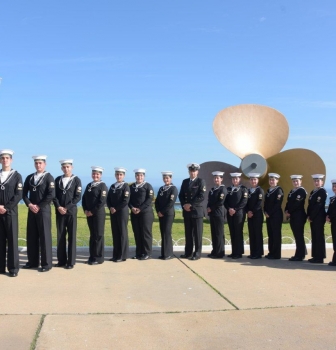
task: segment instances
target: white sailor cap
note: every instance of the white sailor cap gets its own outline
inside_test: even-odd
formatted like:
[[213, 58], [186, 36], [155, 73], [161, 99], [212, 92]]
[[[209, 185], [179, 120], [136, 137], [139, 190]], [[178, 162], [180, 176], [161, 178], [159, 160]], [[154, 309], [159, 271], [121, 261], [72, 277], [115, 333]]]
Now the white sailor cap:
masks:
[[119, 172], [126, 173], [127, 169], [126, 169], [122, 167], [116, 167], [114, 168], [115, 172]]
[[212, 172], [213, 177], [214, 176], [218, 176], [223, 177], [223, 176], [225, 172], [219, 171], [216, 171]]
[[73, 159], [64, 159], [59, 161], [61, 165], [66, 164], [71, 164], [72, 166], [73, 162]]
[[313, 179], [324, 179], [325, 175], [323, 174], [315, 174], [311, 175]]
[[234, 172], [236, 173], [230, 173], [230, 176], [233, 177], [241, 177], [242, 173]]
[[99, 166], [91, 166], [92, 172], [98, 172], [102, 173], [104, 170], [105, 169]]
[[259, 173], [248, 173], [248, 177], [251, 178], [259, 178], [261, 174]]
[[142, 168], [138, 168], [133, 170], [135, 174], [137, 173], [141, 173], [145, 174], [146, 173], [146, 169]]
[[271, 178], [274, 178], [279, 179], [280, 177], [280, 175], [276, 173], [270, 173], [267, 175]]
[[331, 181], [332, 184], [336, 184], [336, 179], [334, 179], [332, 180]]
[[14, 154], [14, 151], [13, 151], [9, 149], [2, 149], [4, 150], [0, 150], [0, 156], [5, 155], [3, 154], [7, 154], [11, 156]]
[[36, 161], [41, 160], [46, 161], [47, 156], [45, 155], [36, 155], [31, 157], [34, 159], [32, 160]]
[[162, 176], [170, 176], [170, 178], [173, 174], [173, 172], [171, 171], [163, 171], [161, 172]]
[[188, 170], [198, 170], [200, 169], [200, 165], [197, 163], [188, 163], [187, 166]]
[[300, 179], [301, 180], [303, 176], [301, 175], [290, 175], [290, 177], [292, 180], [296, 179]]

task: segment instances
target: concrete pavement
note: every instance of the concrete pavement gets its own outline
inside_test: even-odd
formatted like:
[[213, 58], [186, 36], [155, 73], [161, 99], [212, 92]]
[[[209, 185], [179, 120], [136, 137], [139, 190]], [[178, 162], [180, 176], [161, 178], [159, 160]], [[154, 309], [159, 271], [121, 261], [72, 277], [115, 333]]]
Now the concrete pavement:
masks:
[[[86, 266], [87, 253], [79, 252], [76, 266], [72, 271], [54, 267], [50, 272], [41, 273], [36, 270], [21, 270], [17, 279], [0, 274], [0, 349], [117, 349], [121, 348], [152, 349], [162, 348], [197, 349], [287, 349], [295, 347], [302, 349], [336, 349], [336, 268], [325, 264], [331, 259], [332, 251], [327, 249], [328, 257], [323, 264], [314, 265], [307, 262], [288, 262], [288, 258], [294, 253], [290, 250], [283, 250], [283, 259], [276, 261], [264, 259], [250, 261], [245, 257], [238, 260], [227, 259], [213, 260], [205, 257], [209, 251], [205, 247], [203, 259], [196, 261], [174, 259], [167, 261], [155, 259], [160, 253], [155, 251], [152, 259], [148, 261], [129, 260], [123, 263], [111, 263], [106, 256], [105, 264], [95, 266]], [[22, 265], [27, 259], [23, 253], [21, 259]]]

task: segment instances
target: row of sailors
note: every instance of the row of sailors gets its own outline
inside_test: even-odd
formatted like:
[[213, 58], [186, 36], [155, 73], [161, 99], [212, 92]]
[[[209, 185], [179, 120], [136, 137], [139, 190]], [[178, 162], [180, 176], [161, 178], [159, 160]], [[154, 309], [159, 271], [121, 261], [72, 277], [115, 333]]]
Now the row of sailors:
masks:
[[[76, 257], [77, 204], [82, 196], [82, 206], [87, 219], [90, 236], [88, 265], [96, 265], [104, 262], [104, 244], [105, 204], [109, 207], [113, 242], [113, 255], [110, 261], [121, 262], [128, 258], [128, 232], [129, 208], [136, 246], [134, 259], [147, 260], [152, 256], [152, 227], [154, 219], [152, 204], [154, 194], [152, 186], [145, 180], [145, 169], [135, 169], [135, 181], [130, 187], [124, 180], [126, 169], [121, 167], [115, 168], [116, 181], [109, 189], [101, 179], [104, 168], [92, 166], [92, 181], [87, 185], [83, 195], [80, 178], [72, 174], [72, 159], [65, 159], [60, 161], [63, 174], [55, 179], [46, 170], [46, 155], [33, 156], [36, 171], [28, 176], [23, 185], [21, 175], [11, 168], [13, 150], [0, 150], [0, 158], [2, 166], [0, 181], [0, 274], [6, 273], [6, 264], [10, 277], [16, 277], [19, 270], [18, 243], [18, 213], [17, 204], [22, 198], [29, 209], [27, 223], [27, 248], [28, 262], [22, 267], [27, 269], [40, 267], [41, 272], [48, 272], [52, 267], [51, 212], [50, 204], [53, 200], [56, 210], [57, 244], [57, 255], [58, 263], [53, 266], [71, 269], [75, 266]], [[210, 220], [213, 249], [209, 257], [221, 259], [224, 255], [224, 206], [228, 212], [228, 222], [232, 246], [232, 254], [228, 256], [236, 259], [241, 258], [244, 252], [243, 237], [243, 226], [247, 212], [251, 251], [249, 258], [258, 259], [264, 255], [263, 248], [262, 228], [263, 216], [261, 205], [264, 195], [263, 191], [258, 185], [259, 174], [250, 174], [251, 187], [249, 190], [240, 184], [241, 173], [231, 173], [232, 185], [227, 189], [222, 184], [223, 172], [213, 172], [215, 187], [209, 191], [207, 209]], [[185, 231], [185, 252], [180, 257], [197, 260], [201, 257], [203, 228], [203, 209], [202, 204], [206, 196], [205, 181], [197, 177], [200, 166], [196, 163], [187, 164], [189, 177], [183, 181], [179, 192], [172, 182], [172, 172], [168, 171], [162, 172], [164, 185], [160, 188], [155, 201], [155, 207], [159, 220], [162, 243], [160, 259], [167, 260], [173, 257], [172, 228], [174, 217], [174, 205], [178, 196], [182, 207]], [[335, 196], [331, 199], [327, 218], [324, 209], [326, 194], [323, 186], [323, 175], [314, 175], [315, 190], [309, 196], [308, 217], [312, 232], [312, 258], [308, 261], [321, 263], [325, 257], [324, 226], [325, 220], [332, 222], [333, 241], [336, 242], [335, 231]], [[278, 186], [279, 174], [269, 174], [270, 188], [267, 192], [264, 205], [269, 241], [269, 254], [265, 256], [270, 259], [279, 259], [281, 255], [281, 235], [283, 190]], [[301, 186], [301, 176], [292, 176], [294, 188], [289, 194], [286, 209], [286, 215], [290, 220], [297, 247], [296, 254], [289, 260], [294, 261], [304, 260], [306, 253], [303, 235], [303, 227], [307, 217], [304, 208], [305, 191]], [[330, 265], [336, 265], [335, 253]], [[333, 181], [333, 189], [336, 194], [336, 181]], [[9, 248], [6, 260], [6, 244]]]

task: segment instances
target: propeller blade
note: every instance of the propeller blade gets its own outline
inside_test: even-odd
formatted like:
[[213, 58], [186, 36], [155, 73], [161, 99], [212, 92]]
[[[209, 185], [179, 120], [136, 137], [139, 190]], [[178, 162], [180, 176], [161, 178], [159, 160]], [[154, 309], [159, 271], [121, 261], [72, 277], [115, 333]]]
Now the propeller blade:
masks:
[[[290, 191], [293, 187], [290, 175], [303, 175], [302, 184], [308, 194], [314, 187], [311, 175], [319, 173], [322, 174], [326, 174], [326, 168], [322, 159], [314, 152], [310, 150], [297, 148], [299, 149], [291, 149], [280, 153], [267, 159], [268, 167], [268, 172], [273, 172], [278, 173], [281, 177], [278, 184], [283, 188], [285, 195], [283, 203], [283, 208], [285, 207], [287, 196]], [[268, 189], [268, 180], [266, 177], [261, 185], [265, 191]], [[306, 199], [306, 208], [308, 203]]]
[[266, 159], [280, 152], [284, 146], [288, 138], [289, 132], [289, 128], [287, 120], [281, 113], [274, 109], [266, 106], [251, 104], [243, 104], [226, 108], [220, 111], [216, 116], [213, 122], [213, 129], [216, 136], [221, 144], [233, 153], [242, 159], [250, 154], [258, 154]]

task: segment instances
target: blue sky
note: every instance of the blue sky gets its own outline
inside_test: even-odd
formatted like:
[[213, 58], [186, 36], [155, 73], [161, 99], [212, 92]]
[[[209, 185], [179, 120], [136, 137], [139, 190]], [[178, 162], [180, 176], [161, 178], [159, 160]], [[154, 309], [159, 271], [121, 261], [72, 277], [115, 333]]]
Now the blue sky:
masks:
[[176, 185], [187, 176], [186, 164], [190, 162], [222, 161], [238, 166], [241, 160], [224, 148], [217, 140], [212, 129], [212, 120], [222, 108], [243, 103], [255, 103], [273, 107], [285, 115], [290, 125], [290, 135], [284, 150], [292, 148], [309, 148], [319, 154], [326, 164], [328, 179], [336, 178], [336, 137], [335, 133], [336, 95], [336, 2], [332, 0], [268, 1], [256, 0], [228, 1], [224, 0], [192, 1], [121, 1], [101, 0], [89, 1], [39, 0], [27, 1], [0, 2], [0, 109], [1, 131], [0, 148], [11, 148], [15, 151], [14, 166], [24, 177], [34, 170], [31, 156], [40, 153], [48, 155], [48, 170], [55, 176], [60, 174], [59, 158], [75, 158], [75, 173], [83, 177], [90, 176], [90, 165], [100, 165], [106, 169], [104, 175], [107, 182], [111, 182], [115, 166], [124, 166], [128, 169], [127, 180], [132, 181], [134, 168], [143, 167], [147, 168], [147, 180], [155, 185], [161, 183], [161, 170], [173, 170]]

